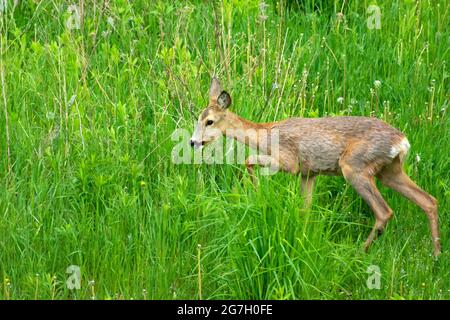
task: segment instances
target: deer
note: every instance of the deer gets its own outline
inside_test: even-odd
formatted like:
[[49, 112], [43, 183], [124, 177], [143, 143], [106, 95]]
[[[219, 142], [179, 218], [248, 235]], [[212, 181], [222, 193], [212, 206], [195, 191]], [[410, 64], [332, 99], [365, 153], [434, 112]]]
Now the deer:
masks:
[[[209, 91], [209, 104], [200, 114], [189, 144], [196, 149], [200, 148], [218, 139], [220, 135], [234, 139], [254, 149], [262, 146], [262, 141], [275, 130], [278, 135], [278, 148], [276, 156], [267, 142], [256, 155], [250, 155], [245, 161], [245, 166], [250, 176], [254, 179], [254, 166], [275, 167], [285, 172], [301, 176], [300, 191], [306, 207], [311, 205], [315, 179], [320, 175], [343, 176], [361, 198], [366, 202], [373, 212], [375, 219], [375, 223], [363, 247], [366, 253], [376, 237], [380, 236], [393, 215], [393, 211], [382, 196], [375, 183], [375, 177], [385, 186], [399, 193], [421, 208], [428, 218], [434, 250], [433, 254], [437, 257], [441, 252], [439, 233], [437, 200], [418, 186], [404, 171], [403, 166], [410, 144], [404, 133], [378, 118], [358, 116], [336, 116], [312, 118], [295, 117], [275, 122], [265, 123], [256, 123], [243, 118], [228, 110], [232, 101], [229, 93], [223, 90], [219, 80], [213, 75]], [[245, 135], [246, 130], [257, 134]]]

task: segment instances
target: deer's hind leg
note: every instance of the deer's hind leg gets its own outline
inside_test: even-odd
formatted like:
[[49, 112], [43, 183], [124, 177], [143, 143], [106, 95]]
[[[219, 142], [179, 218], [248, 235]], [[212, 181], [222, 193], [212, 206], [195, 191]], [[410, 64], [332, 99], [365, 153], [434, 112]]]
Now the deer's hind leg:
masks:
[[427, 216], [430, 226], [434, 248], [434, 255], [438, 256], [441, 251], [438, 222], [438, 208], [436, 199], [416, 185], [405, 173], [402, 168], [402, 163], [397, 156], [392, 163], [386, 166], [379, 172], [377, 176], [383, 184], [398, 192], [414, 203], [421, 207]]
[[312, 203], [313, 190], [316, 177], [312, 175], [307, 174], [306, 176], [301, 175], [301, 185], [300, 189], [303, 200], [304, 205], [304, 209], [310, 208]]
[[373, 212], [376, 220], [374, 226], [367, 239], [363, 247], [367, 252], [374, 239], [377, 235], [381, 235], [388, 221], [392, 217], [393, 212], [386, 202], [377, 188], [374, 181], [374, 167], [362, 167], [355, 165], [351, 158], [352, 157], [342, 157], [339, 162], [344, 178], [350, 183], [355, 190], [365, 201], [369, 205]]

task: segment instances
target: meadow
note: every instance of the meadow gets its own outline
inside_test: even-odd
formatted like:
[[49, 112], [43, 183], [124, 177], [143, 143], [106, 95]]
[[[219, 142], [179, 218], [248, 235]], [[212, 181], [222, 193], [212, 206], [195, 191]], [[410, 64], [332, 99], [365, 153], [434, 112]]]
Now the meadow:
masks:
[[[0, 2], [0, 89], [0, 299], [450, 299], [450, 141], [449, 90], [450, 6], [447, 0], [337, 1], [261, 1], [253, 0], [195, 1], [93, 1], [24, 0]], [[349, 115], [373, 116], [384, 120], [406, 133], [412, 147], [404, 168], [416, 183], [438, 199], [442, 248], [442, 255], [434, 259], [428, 222], [422, 210], [393, 191], [380, 186], [381, 192], [395, 213], [384, 232], [366, 255], [361, 248], [375, 221], [371, 210], [342, 177], [319, 177], [310, 211], [300, 214], [299, 178], [282, 172], [272, 176], [258, 175], [259, 185], [255, 188], [242, 164], [175, 164], [172, 160], [173, 132], [180, 128], [192, 131], [199, 113], [207, 105], [209, 84], [214, 73], [233, 98], [232, 111], [255, 122], [269, 122], [293, 116], [311, 117]], [[373, 287], [374, 272], [379, 272], [379, 286]]]

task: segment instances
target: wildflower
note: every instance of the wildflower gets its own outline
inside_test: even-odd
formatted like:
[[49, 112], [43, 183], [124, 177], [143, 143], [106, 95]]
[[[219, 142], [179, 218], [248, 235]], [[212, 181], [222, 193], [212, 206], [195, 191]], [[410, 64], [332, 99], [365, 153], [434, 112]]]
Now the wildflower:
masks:
[[[77, 5], [72, 4], [74, 5], [69, 5], [67, 12], [71, 15], [70, 16], [66, 21], [65, 24], [67, 29], [70, 30], [76, 29], [80, 29], [80, 24], [81, 20], [78, 7], [77, 6]], [[1, 4], [1, 0], [0, 2]], [[0, 11], [1, 13], [1, 9]]]
[[433, 92], [435, 89], [435, 82], [437, 82], [433, 79], [432, 78], [430, 86], [428, 87], [428, 91], [431, 92]]
[[381, 84], [381, 81], [377, 80], [374, 81], [374, 86], [376, 89], [380, 88]]
[[49, 120], [54, 120], [55, 118], [55, 113], [50, 111], [46, 113], [46, 118]]
[[339, 104], [343, 104], [344, 100], [344, 98], [343, 97], [339, 97], [337, 100], [337, 101]]
[[261, 2], [260, 2], [258, 6], [259, 6], [259, 9], [262, 14], [264, 14], [266, 9], [269, 6], [263, 1]]
[[421, 160], [421, 158], [419, 154], [416, 154], [415, 159], [418, 164]]
[[142, 180], [140, 182], [140, 186], [143, 187], [146, 185], [146, 182]]
[[262, 22], [263, 21], [267, 20], [268, 16], [266, 14], [266, 8], [269, 6], [263, 1], [259, 3], [259, 9], [260, 13], [259, 18]]
[[107, 20], [107, 22], [110, 26], [114, 28], [114, 19], [112, 17], [108, 17]]

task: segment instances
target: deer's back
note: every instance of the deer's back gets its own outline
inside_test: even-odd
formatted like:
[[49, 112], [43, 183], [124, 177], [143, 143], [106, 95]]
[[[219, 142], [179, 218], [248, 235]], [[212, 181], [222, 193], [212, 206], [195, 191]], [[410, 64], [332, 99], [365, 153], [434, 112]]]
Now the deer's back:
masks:
[[274, 124], [273, 129], [279, 129], [280, 152], [281, 156], [296, 157], [301, 166], [301, 170], [334, 174], [339, 174], [339, 160], [343, 153], [350, 149], [360, 153], [356, 159], [362, 163], [369, 163], [375, 161], [382, 163], [390, 163], [397, 154], [397, 146], [406, 140], [404, 134], [381, 120], [375, 118], [346, 116], [344, 117], [302, 118], [291, 118]]

